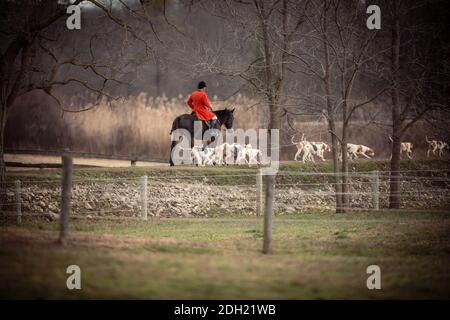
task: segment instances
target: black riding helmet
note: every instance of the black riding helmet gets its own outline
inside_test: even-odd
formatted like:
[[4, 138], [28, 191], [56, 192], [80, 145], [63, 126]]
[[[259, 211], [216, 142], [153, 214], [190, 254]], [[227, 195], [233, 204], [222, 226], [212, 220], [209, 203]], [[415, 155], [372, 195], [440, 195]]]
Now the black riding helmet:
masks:
[[198, 83], [198, 89], [202, 89], [208, 86], [206, 84], [204, 81], [202, 81]]

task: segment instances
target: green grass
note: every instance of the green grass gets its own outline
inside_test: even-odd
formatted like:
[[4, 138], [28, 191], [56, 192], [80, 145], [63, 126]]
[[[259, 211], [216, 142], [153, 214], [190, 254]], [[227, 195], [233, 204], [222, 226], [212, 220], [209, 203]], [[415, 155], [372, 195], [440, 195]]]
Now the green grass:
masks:
[[[56, 245], [58, 223], [28, 222], [19, 227], [9, 226], [0, 228], [0, 298], [119, 298], [164, 299], [311, 299], [360, 298], [364, 299], [423, 298], [450, 298], [450, 212], [372, 212], [344, 214], [300, 214], [275, 217], [273, 232], [273, 254], [265, 255], [260, 253], [262, 242], [262, 219], [250, 218], [168, 219], [141, 221], [99, 221], [71, 220], [70, 244], [65, 249]], [[66, 267], [71, 264], [80, 265], [82, 272], [82, 290], [66, 290]], [[382, 290], [368, 290], [366, 286], [366, 267], [372, 264], [380, 265], [382, 274]]]
[[[314, 212], [274, 217], [273, 238], [273, 254], [261, 255], [262, 236], [262, 219], [258, 220], [254, 217], [230, 216], [225, 210], [214, 218], [168, 219], [141, 221], [115, 221], [71, 220], [69, 246], [62, 248], [55, 244], [58, 234], [58, 224], [41, 221], [27, 221], [19, 227], [11, 226], [0, 226], [0, 298], [87, 298], [190, 299], [338, 299], [450, 298], [450, 212], [435, 211], [350, 213], [341, 215]], [[150, 176], [149, 183], [158, 183], [152, 176], [160, 178], [189, 176], [191, 182], [197, 176], [218, 176], [208, 182], [222, 185], [254, 183], [256, 168], [234, 167], [213, 167], [201, 168], [183, 166], [174, 168], [165, 167], [131, 168], [75, 168], [74, 179], [100, 179], [137, 178], [145, 174]], [[8, 180], [59, 181], [60, 170], [50, 170], [9, 172]], [[312, 172], [332, 172], [331, 162], [301, 163], [288, 162], [280, 164], [280, 171]], [[436, 160], [405, 160], [401, 162], [401, 170], [449, 169], [447, 162]], [[82, 272], [82, 290], [66, 290], [66, 267], [72, 264], [80, 265]], [[382, 273], [382, 289], [373, 291], [366, 288], [366, 267], [372, 264], [380, 265]], [[359, 160], [350, 165], [356, 171], [388, 170], [389, 162]], [[285, 183], [292, 181], [319, 182], [327, 178], [307, 175], [291, 176], [280, 176], [276, 178]], [[244, 173], [250, 176], [235, 177]]]

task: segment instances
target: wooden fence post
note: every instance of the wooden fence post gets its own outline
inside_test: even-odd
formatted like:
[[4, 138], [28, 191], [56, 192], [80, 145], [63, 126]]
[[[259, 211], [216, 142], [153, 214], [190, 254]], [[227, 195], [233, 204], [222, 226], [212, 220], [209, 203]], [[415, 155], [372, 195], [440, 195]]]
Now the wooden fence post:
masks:
[[143, 220], [147, 220], [148, 218], [148, 205], [147, 192], [148, 186], [147, 188], [148, 183], [148, 179], [147, 175], [141, 177], [141, 216]]
[[62, 179], [62, 185], [60, 221], [60, 231], [59, 242], [62, 246], [67, 244], [68, 233], [69, 217], [71, 209], [72, 180], [72, 169], [73, 161], [71, 156], [67, 153], [62, 155], [62, 168], [63, 172]]
[[373, 202], [373, 206], [374, 210], [379, 210], [379, 187], [380, 183], [379, 178], [379, 174], [378, 170], [374, 170], [373, 172], [372, 170], [372, 186]]
[[17, 224], [21, 224], [22, 223], [22, 219], [21, 200], [21, 182], [18, 180], [16, 180], [15, 183], [15, 198], [16, 206], [17, 220]]
[[264, 221], [263, 247], [262, 252], [266, 254], [271, 252], [272, 232], [272, 222], [273, 206], [273, 202], [275, 183], [275, 175], [270, 174], [265, 176], [266, 177], [265, 192], [265, 198]]
[[256, 216], [260, 216], [261, 215], [262, 207], [262, 198], [263, 190], [262, 173], [262, 169], [259, 169], [256, 175]]

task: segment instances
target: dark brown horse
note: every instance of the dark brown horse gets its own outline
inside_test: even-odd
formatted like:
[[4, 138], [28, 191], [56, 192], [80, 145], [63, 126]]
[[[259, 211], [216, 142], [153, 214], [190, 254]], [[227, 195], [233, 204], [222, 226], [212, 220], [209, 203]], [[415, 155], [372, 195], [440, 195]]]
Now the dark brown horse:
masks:
[[[202, 123], [202, 137], [206, 130], [211, 129], [216, 129], [220, 130], [223, 125], [227, 129], [232, 129], [234, 117], [234, 109], [226, 109], [214, 111], [213, 112], [217, 117], [218, 120], [211, 128], [207, 126], [205, 122]], [[187, 130], [190, 134], [191, 147], [193, 147], [194, 141], [194, 121], [198, 120], [194, 114], [184, 114], [179, 116], [173, 121], [172, 128], [170, 134], [177, 129], [183, 129]], [[174, 164], [172, 160], [172, 150], [179, 141], [172, 141], [170, 151], [170, 165], [173, 166]]]

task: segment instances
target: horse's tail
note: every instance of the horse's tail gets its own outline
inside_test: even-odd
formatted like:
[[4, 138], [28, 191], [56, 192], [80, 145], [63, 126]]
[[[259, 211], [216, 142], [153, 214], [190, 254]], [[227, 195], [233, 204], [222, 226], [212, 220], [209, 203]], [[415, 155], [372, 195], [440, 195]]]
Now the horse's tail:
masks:
[[179, 117], [175, 118], [172, 124], [172, 125], [171, 129], [170, 134], [172, 134], [172, 132], [179, 128]]

